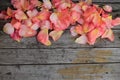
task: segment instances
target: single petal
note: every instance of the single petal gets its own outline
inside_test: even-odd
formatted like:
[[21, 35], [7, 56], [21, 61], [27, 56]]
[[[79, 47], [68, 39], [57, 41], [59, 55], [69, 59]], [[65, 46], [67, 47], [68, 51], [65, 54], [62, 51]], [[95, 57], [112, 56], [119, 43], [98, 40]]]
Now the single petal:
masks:
[[63, 33], [63, 31], [55, 31], [55, 30], [49, 33], [49, 34], [52, 38], [54, 41], [58, 40], [61, 36]]
[[44, 4], [44, 7], [48, 9], [51, 9], [52, 8], [52, 4], [51, 4], [50, 0], [43, 0]]
[[17, 22], [12, 26], [16, 29], [20, 29], [21, 25], [22, 25], [21, 22]]
[[88, 43], [91, 45], [93, 45], [98, 37], [100, 36], [100, 33], [98, 29], [95, 29], [91, 31], [87, 34], [88, 39]]
[[7, 34], [13, 34], [14, 32], [14, 27], [10, 24], [12, 23], [6, 23], [3, 28], [3, 31]]
[[109, 5], [105, 5], [104, 7], [103, 5], [103, 9], [108, 12], [112, 12], [112, 7]]
[[19, 20], [23, 20], [27, 19], [27, 18], [26, 14], [22, 11], [21, 10], [17, 10], [15, 16], [15, 18]]
[[107, 38], [111, 41], [114, 41], [114, 35], [112, 30], [111, 29], [107, 29], [103, 35], [102, 34], [102, 38]]
[[31, 27], [31, 29], [36, 30], [40, 27], [39, 23], [34, 23]]
[[48, 30], [49, 29], [43, 29], [38, 33], [37, 38], [37, 40], [43, 44], [47, 46], [51, 45], [51, 43], [49, 39]]
[[29, 10], [27, 11], [27, 15], [31, 18], [37, 15], [38, 13], [39, 12], [35, 9], [33, 10]]
[[115, 26], [120, 25], [120, 18], [115, 18], [117, 19], [112, 20], [112, 25]]
[[11, 11], [13, 10], [8, 7], [7, 10], [7, 15], [11, 17], [13, 12]]
[[77, 43], [80, 44], [86, 44], [88, 40], [87, 41], [87, 36], [84, 34], [82, 35], [74, 41]]
[[72, 26], [70, 29], [71, 35], [73, 36], [77, 36], [77, 33], [75, 29], [75, 26]]
[[75, 27], [75, 31], [79, 34], [80, 34], [80, 35], [84, 33], [83, 31], [83, 27], [79, 25]]

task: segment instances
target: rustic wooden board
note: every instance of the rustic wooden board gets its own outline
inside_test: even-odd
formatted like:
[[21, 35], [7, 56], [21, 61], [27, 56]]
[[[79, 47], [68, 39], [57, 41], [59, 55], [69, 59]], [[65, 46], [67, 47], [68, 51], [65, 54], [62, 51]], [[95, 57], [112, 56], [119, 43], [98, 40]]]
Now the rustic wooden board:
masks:
[[14, 66], [0, 66], [0, 80], [119, 80], [120, 78], [120, 64], [85, 64], [81, 65], [75, 64], [77, 65], [74, 64], [70, 65], [30, 65]]
[[109, 63], [118, 62], [116, 63], [120, 62], [120, 48], [92, 48], [88, 49], [0, 49], [0, 64], [56, 64], [65, 63], [63, 64], [68, 63], [66, 64], [71, 63]]
[[95, 45], [92, 46], [88, 45], [84, 45], [76, 44], [73, 39], [72, 36], [71, 36], [69, 31], [65, 31], [65, 32], [62, 36], [58, 41], [54, 42], [53, 43], [51, 46], [45, 46], [38, 42], [37, 42], [35, 37], [21, 39], [23, 40], [19, 43], [13, 40], [8, 36], [2, 32], [0, 34], [0, 48], [23, 48], [21, 49], [26, 48], [39, 48], [44, 49], [44, 48], [48, 49], [52, 49], [55, 48], [53, 49], [60, 48], [69, 48], [67, 49], [72, 48], [82, 48], [91, 47], [104, 48], [102, 47], [106, 48], [104, 47], [108, 48], [106, 47], [111, 48], [119, 48], [120, 46], [120, 30], [114, 30], [115, 37], [115, 41], [113, 42], [108, 41], [110, 40], [104, 39], [98, 39]]

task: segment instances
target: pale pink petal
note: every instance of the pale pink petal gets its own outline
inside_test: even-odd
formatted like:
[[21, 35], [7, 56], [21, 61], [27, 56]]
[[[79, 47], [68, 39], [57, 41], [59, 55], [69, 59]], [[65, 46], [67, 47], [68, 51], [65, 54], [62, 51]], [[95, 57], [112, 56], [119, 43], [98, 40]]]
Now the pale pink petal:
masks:
[[19, 35], [23, 37], [31, 37], [35, 36], [37, 32], [35, 32], [37, 31], [32, 29], [29, 27], [24, 26], [26, 25], [22, 25], [22, 27], [19, 31]]
[[27, 11], [27, 15], [31, 18], [37, 15], [38, 13], [39, 12], [35, 9], [31, 11], [32, 10], [29, 10]]
[[103, 9], [108, 12], [112, 12], [112, 7], [109, 5], [105, 5], [104, 7], [103, 5]]
[[87, 41], [87, 36], [83, 34], [84, 35], [82, 35], [74, 41], [77, 43], [80, 44], [86, 44], [88, 40]]
[[39, 23], [34, 23], [31, 27], [31, 29], [36, 30], [40, 27]]
[[51, 9], [52, 8], [52, 4], [51, 4], [50, 0], [43, 0], [44, 4], [44, 7], [48, 9]]
[[55, 41], [59, 39], [63, 33], [63, 31], [53, 31], [48, 34], [52, 37], [52, 39]]
[[12, 23], [6, 23], [3, 28], [3, 31], [7, 34], [13, 34], [14, 32], [14, 27], [10, 24]]
[[73, 36], [77, 36], [77, 33], [75, 29], [75, 26], [72, 26], [70, 29], [71, 35]]

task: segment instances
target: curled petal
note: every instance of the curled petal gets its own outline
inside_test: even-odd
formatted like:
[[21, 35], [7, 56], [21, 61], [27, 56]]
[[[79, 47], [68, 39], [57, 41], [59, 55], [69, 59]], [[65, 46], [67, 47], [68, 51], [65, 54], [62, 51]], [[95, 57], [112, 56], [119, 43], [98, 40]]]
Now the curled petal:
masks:
[[50, 0], [43, 0], [44, 4], [44, 7], [48, 9], [51, 9], [52, 8], [52, 4], [51, 4]]
[[115, 18], [117, 19], [112, 20], [112, 25], [115, 26], [120, 25], [120, 18]]
[[26, 14], [22, 11], [21, 10], [17, 10], [16, 15], [15, 13], [15, 18], [19, 20], [23, 20], [27, 19], [27, 18]]
[[16, 29], [20, 29], [21, 25], [21, 22], [17, 22], [12, 26]]
[[111, 29], [107, 29], [103, 35], [102, 34], [102, 38], [107, 38], [111, 41], [114, 41], [114, 37], [113, 32]]
[[77, 33], [74, 26], [73, 25], [70, 29], [71, 35], [73, 36], [77, 36]]
[[49, 34], [52, 38], [54, 41], [58, 40], [61, 36], [63, 33], [63, 31], [51, 31], [53, 32], [49, 32], [51, 33]]
[[14, 27], [10, 24], [12, 23], [6, 23], [3, 28], [3, 31], [7, 34], [13, 34], [14, 32]]
[[8, 7], [7, 10], [7, 15], [11, 17], [13, 12], [11, 11], [13, 10]]
[[87, 36], [84, 34], [82, 35], [74, 41], [77, 43], [80, 44], [86, 44], [88, 40], [87, 41]]
[[91, 45], [93, 45], [98, 37], [100, 36], [100, 33], [98, 29], [95, 29], [91, 31], [87, 34], [88, 39], [88, 43]]
[[36, 30], [40, 27], [39, 23], [34, 23], [31, 27], [31, 29]]
[[37, 15], [38, 13], [39, 12], [35, 9], [31, 11], [32, 10], [29, 10], [27, 12], [27, 16], [28, 14], [29, 18], [31, 18]]
[[103, 6], [103, 9], [108, 12], [112, 12], [112, 7], [108, 5], [104, 5], [106, 6]]
[[80, 35], [84, 33], [83, 31], [83, 27], [79, 25], [75, 27], [75, 31], [79, 34], [80, 34]]
[[51, 45], [51, 43], [49, 39], [48, 30], [49, 29], [43, 29], [38, 33], [37, 38], [37, 40], [43, 44], [47, 46]]

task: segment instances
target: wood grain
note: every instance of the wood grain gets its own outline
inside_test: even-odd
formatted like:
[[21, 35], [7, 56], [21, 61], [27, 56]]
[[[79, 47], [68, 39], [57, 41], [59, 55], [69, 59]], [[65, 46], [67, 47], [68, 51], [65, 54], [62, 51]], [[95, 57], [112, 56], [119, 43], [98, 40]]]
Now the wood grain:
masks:
[[85, 64], [81, 65], [75, 64], [77, 65], [73, 64], [75, 65], [32, 65], [28, 66], [30, 65], [14, 66], [0, 66], [0, 80], [119, 80], [120, 78], [120, 64]]
[[3, 65], [8, 64], [27, 64], [25, 65], [30, 64], [55, 64], [76, 63], [103, 63], [120, 62], [120, 51], [119, 53], [120, 48], [111, 48], [113, 49], [109, 48], [91, 48], [87, 49], [0, 49], [0, 62], [1, 66], [3, 63]]

